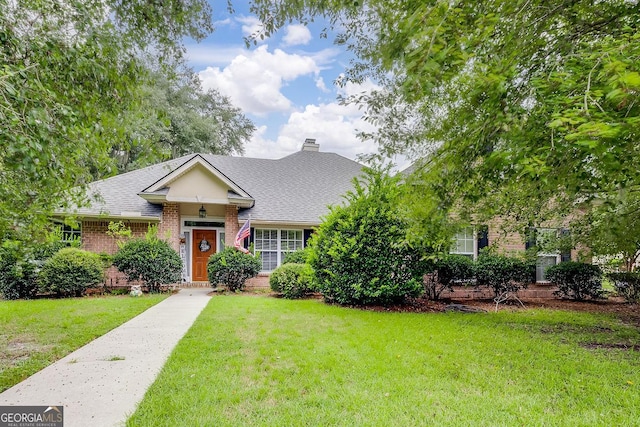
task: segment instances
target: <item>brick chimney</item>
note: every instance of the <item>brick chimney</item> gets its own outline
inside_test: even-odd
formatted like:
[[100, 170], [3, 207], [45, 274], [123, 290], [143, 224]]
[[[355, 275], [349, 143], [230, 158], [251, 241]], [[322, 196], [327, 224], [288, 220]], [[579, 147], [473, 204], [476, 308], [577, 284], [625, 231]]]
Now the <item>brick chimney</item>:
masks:
[[308, 138], [307, 138], [303, 144], [302, 146], [302, 150], [300, 151], [311, 151], [318, 152], [319, 150], [319, 144], [316, 143], [316, 139]]

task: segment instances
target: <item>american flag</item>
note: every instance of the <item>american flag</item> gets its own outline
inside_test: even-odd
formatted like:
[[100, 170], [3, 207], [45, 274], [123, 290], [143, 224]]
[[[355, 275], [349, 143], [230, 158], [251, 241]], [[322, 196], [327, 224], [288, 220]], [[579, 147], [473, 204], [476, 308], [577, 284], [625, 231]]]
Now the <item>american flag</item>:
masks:
[[250, 220], [249, 218], [239, 230], [235, 238], [234, 246], [238, 249], [245, 253], [250, 253], [243, 245], [243, 240], [250, 236]]

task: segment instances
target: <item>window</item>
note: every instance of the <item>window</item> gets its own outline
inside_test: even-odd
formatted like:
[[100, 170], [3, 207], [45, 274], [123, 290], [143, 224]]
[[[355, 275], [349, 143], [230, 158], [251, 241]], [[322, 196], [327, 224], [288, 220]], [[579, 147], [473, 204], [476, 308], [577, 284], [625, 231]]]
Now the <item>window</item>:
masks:
[[282, 261], [287, 253], [296, 251], [303, 248], [303, 230], [281, 230], [280, 249], [281, 259], [280, 257], [280, 262]]
[[466, 227], [455, 235], [455, 242], [453, 247], [450, 251], [450, 253], [464, 255], [474, 259], [476, 252], [476, 238], [475, 233], [473, 227]]
[[[559, 253], [551, 253], [539, 252], [536, 261], [536, 282], [546, 282], [545, 270], [549, 267], [557, 264], [559, 260]], [[553, 241], [558, 236], [558, 230], [554, 228], [537, 228], [535, 238], [537, 247], [544, 247], [545, 242]]]
[[558, 256], [556, 255], [538, 255], [536, 263], [536, 282], [546, 282], [545, 270], [549, 267], [557, 264], [557, 260]]
[[59, 223], [60, 230], [62, 235], [62, 241], [64, 242], [71, 243], [75, 241], [81, 241], [81, 226], [79, 222], [76, 228], [69, 225], [63, 223]]
[[254, 249], [261, 254], [262, 266], [262, 271], [272, 271], [280, 265], [286, 253], [295, 251], [303, 248], [303, 230], [279, 230], [255, 229], [254, 236]]

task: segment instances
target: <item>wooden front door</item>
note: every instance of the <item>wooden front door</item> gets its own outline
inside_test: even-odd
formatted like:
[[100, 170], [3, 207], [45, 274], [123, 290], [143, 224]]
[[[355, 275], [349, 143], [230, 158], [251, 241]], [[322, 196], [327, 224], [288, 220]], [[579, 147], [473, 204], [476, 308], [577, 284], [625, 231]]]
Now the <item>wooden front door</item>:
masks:
[[192, 257], [192, 281], [208, 281], [207, 270], [207, 263], [210, 256], [216, 252], [216, 230], [193, 230]]

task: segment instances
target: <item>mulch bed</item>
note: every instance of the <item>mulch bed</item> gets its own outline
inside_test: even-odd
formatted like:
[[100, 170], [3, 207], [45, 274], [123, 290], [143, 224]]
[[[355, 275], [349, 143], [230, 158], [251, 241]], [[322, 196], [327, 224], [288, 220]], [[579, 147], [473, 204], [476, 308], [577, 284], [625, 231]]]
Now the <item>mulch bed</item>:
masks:
[[[640, 327], [640, 304], [630, 304], [615, 298], [601, 301], [579, 301], [560, 299], [522, 299], [524, 308], [517, 302], [511, 301], [499, 305], [497, 310], [504, 310], [519, 311], [540, 308], [610, 314], [616, 316], [626, 323]], [[488, 312], [495, 312], [495, 302], [491, 300], [451, 300], [433, 301], [422, 298], [415, 298], [402, 305], [396, 305], [387, 307], [379, 306], [368, 306], [363, 309], [375, 311], [406, 312], [426, 313], [445, 312], [451, 304], [460, 304], [474, 308], [482, 309]]]

